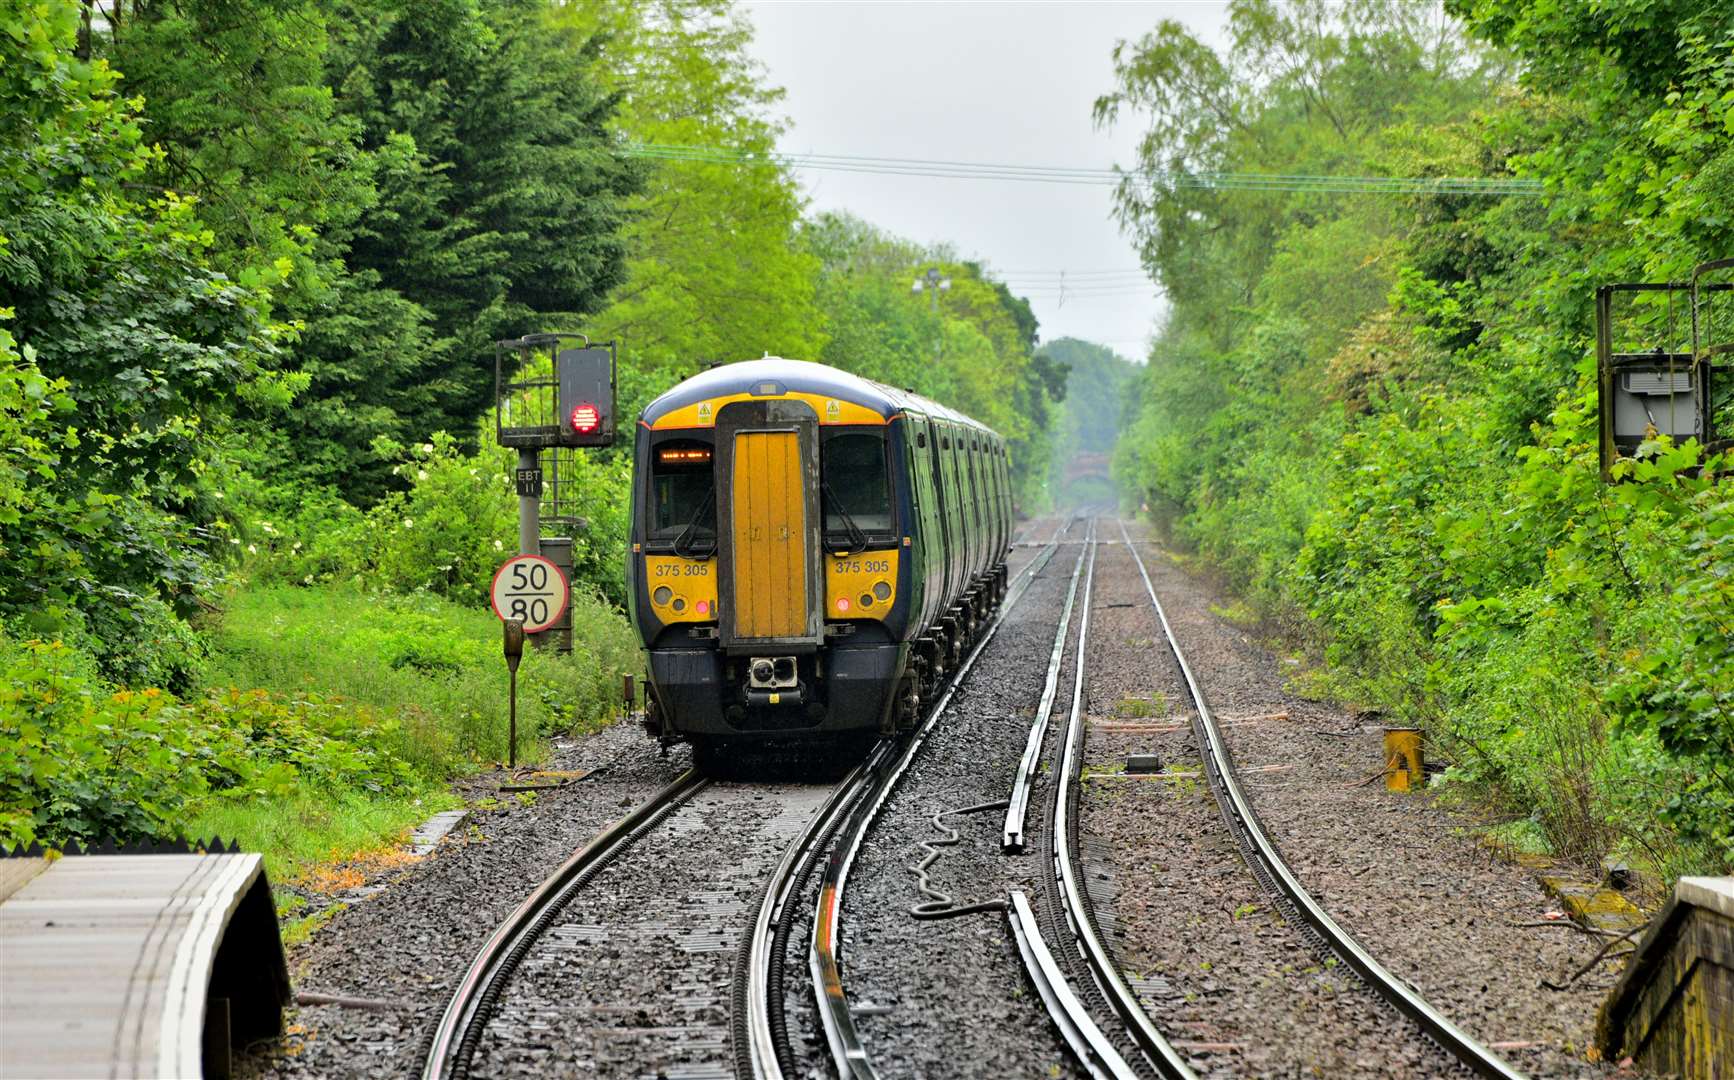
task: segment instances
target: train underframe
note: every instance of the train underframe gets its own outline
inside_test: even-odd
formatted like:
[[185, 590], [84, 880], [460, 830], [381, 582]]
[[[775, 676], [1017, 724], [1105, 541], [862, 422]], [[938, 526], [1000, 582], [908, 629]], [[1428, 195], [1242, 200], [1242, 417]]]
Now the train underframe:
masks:
[[644, 725], [664, 748], [686, 740], [703, 756], [730, 745], [817, 743], [853, 736], [872, 739], [912, 728], [979, 639], [1004, 598], [1009, 577], [1003, 563], [980, 576], [970, 589], [922, 634], [909, 641], [893, 640], [882, 623], [865, 621], [830, 623], [824, 645], [807, 651], [765, 649], [750, 655], [729, 655], [720, 648], [714, 634], [660, 642], [647, 651], [648, 671]]

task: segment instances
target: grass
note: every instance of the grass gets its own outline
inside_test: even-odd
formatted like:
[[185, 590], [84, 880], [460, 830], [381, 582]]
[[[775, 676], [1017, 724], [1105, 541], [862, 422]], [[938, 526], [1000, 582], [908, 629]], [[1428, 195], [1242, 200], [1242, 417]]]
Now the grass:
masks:
[[[427, 595], [367, 595], [339, 586], [303, 588], [281, 586], [239, 589], [228, 598], [222, 620], [211, 634], [215, 655], [208, 671], [212, 685], [266, 688], [275, 692], [336, 695], [371, 706], [397, 718], [402, 726], [393, 749], [423, 772], [446, 777], [506, 756], [508, 679], [500, 649], [500, 627], [493, 614]], [[575, 624], [581, 628], [571, 656], [528, 652], [519, 673], [520, 760], [541, 761], [540, 739], [548, 734], [599, 729], [618, 715], [619, 677], [637, 665], [637, 645], [624, 618], [601, 602], [575, 596]]]
[[[278, 694], [335, 697], [370, 707], [385, 719], [364, 737], [408, 763], [415, 778], [410, 791], [298, 789], [246, 799], [209, 799], [199, 804], [186, 828], [188, 835], [229, 837], [265, 854], [268, 871], [276, 882], [303, 880], [319, 868], [401, 840], [409, 830], [433, 814], [460, 804], [448, 781], [506, 758], [508, 676], [500, 651], [500, 623], [490, 614], [432, 596], [369, 595], [335, 585], [318, 587], [239, 587], [228, 597], [220, 623], [210, 630], [213, 652], [206, 680], [214, 687], [262, 688]], [[595, 730], [612, 721], [618, 713], [620, 675], [637, 665], [637, 645], [624, 618], [600, 601], [576, 596], [574, 653], [527, 652], [519, 674], [519, 762], [541, 762], [551, 734]]]
[[1552, 856], [1554, 853], [1542, 826], [1532, 818], [1524, 818], [1486, 827], [1483, 834], [1491, 844], [1498, 848], [1517, 854], [1537, 856]]
[[381, 796], [362, 791], [331, 795], [300, 792], [285, 797], [214, 801], [199, 809], [188, 824], [189, 835], [240, 840], [243, 849], [263, 851], [270, 880], [281, 883], [303, 879], [322, 863], [343, 860], [386, 842], [400, 842], [412, 829], [433, 814], [459, 805], [462, 801], [445, 786], [430, 782], [425, 792], [414, 796]]

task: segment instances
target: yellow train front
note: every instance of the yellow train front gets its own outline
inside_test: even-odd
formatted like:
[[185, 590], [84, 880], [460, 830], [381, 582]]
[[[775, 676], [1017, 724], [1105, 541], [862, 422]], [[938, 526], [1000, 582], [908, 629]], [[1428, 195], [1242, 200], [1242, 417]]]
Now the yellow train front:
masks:
[[689, 740], [703, 761], [727, 744], [888, 734], [915, 721], [922, 705], [953, 670], [1003, 596], [1013, 513], [1006, 443], [992, 430], [935, 402], [820, 364], [768, 357], [713, 368], [679, 384], [646, 407], [636, 431], [629, 582], [631, 609], [647, 658], [646, 726], [663, 744]]

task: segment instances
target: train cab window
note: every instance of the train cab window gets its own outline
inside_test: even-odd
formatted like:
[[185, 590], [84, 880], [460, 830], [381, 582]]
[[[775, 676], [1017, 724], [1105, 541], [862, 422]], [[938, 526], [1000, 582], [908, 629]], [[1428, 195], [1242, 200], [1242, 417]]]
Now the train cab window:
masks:
[[714, 538], [717, 532], [714, 487], [713, 448], [707, 444], [683, 441], [663, 443], [654, 448], [651, 475], [650, 537], [657, 539], [675, 539], [690, 527], [695, 537]]
[[847, 535], [851, 523], [865, 533], [887, 533], [893, 528], [886, 441], [883, 435], [875, 432], [840, 432], [828, 436], [823, 443], [821, 461], [825, 529], [827, 533]]

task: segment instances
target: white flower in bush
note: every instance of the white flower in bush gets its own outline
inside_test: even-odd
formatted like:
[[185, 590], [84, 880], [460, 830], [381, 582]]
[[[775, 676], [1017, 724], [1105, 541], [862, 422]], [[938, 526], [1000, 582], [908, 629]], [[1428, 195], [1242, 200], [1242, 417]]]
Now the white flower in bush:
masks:
[[404, 518], [401, 526], [406, 529], [413, 528], [415, 522], [410, 518]]

